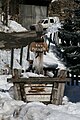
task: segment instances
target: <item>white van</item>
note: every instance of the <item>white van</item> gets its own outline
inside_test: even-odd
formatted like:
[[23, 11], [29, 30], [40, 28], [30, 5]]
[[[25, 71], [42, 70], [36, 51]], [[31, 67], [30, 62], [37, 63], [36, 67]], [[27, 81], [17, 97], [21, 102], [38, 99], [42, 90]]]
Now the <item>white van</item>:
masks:
[[[41, 19], [39, 22], [43, 27], [44, 30], [51, 26], [51, 25], [55, 23], [59, 23], [60, 22], [59, 17], [48, 17], [44, 19]], [[33, 29], [35, 29], [36, 24], [34, 24], [30, 26], [31, 31]]]
[[48, 17], [48, 18], [40, 20], [39, 22], [39, 24], [40, 22], [43, 27], [43, 29], [46, 29], [52, 25], [52, 24], [57, 23], [59, 22], [59, 18], [57, 17]]

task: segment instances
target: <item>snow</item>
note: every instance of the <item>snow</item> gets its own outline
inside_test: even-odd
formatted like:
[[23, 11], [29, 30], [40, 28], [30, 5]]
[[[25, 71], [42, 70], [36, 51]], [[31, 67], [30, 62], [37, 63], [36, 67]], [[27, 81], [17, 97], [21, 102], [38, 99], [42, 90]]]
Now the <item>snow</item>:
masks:
[[[71, 87], [69, 86], [66, 87], [67, 91], [67, 97], [65, 93], [65, 95], [63, 98], [63, 100], [62, 105], [58, 105], [50, 104], [46, 105], [40, 102], [34, 102], [26, 103], [22, 101], [16, 100], [15, 100], [11, 97], [9, 93], [11, 88], [12, 86], [13, 88], [13, 84], [7, 82], [7, 78], [11, 78], [13, 76], [8, 74], [2, 75], [4, 71], [2, 70], [8, 69], [10, 65], [10, 57], [11, 53], [10, 51], [0, 50], [0, 120], [80, 120], [80, 97], [79, 92], [80, 90], [78, 85], [76, 91], [76, 86]], [[14, 53], [15, 53], [14, 61], [13, 66], [15, 68], [22, 69], [24, 70], [23, 77], [27, 77], [26, 78], [31, 76], [38, 77], [43, 77], [43, 75], [38, 75], [34, 73], [30, 72], [25, 72], [28, 67], [29, 64], [27, 60], [26, 61], [27, 53], [27, 45], [23, 50], [23, 58], [22, 60], [23, 62], [21, 67], [19, 63], [20, 59], [20, 49], [15, 49]], [[66, 69], [65, 65], [64, 65], [58, 57], [52, 51], [52, 49], [50, 49], [49, 52], [44, 55], [43, 60], [43, 65], [46, 66], [50, 65], [54, 65], [58, 64], [58, 68], [61, 69]], [[15, 27], [15, 23], [16, 24], [14, 21], [10, 21], [10, 27], [12, 28], [15, 28], [15, 30], [13, 29], [13, 31], [15, 31], [19, 32], [18, 29], [18, 27]], [[72, 98], [73, 102], [74, 102], [74, 92], [75, 92], [76, 93], [77, 91], [77, 97], [75, 97], [76, 101], [78, 98], [78, 103], [77, 101], [74, 103], [72, 103], [71, 100]], [[4, 28], [5, 30], [5, 26], [2, 25], [2, 23], [0, 23], [0, 30]], [[30, 54], [31, 59], [34, 59], [34, 55], [35, 54], [31, 53]], [[52, 48], [56, 47], [52, 44], [50, 44], [51, 48]], [[48, 73], [51, 74], [52, 76], [52, 73]], [[20, 24], [19, 27], [21, 27]], [[7, 26], [6, 29], [8, 29]], [[24, 29], [23, 29], [24, 31], [26, 30]], [[70, 92], [73, 92], [73, 95], [72, 93]], [[4, 31], [3, 29], [2, 31]], [[70, 97], [71, 95], [71, 98]]]
[[13, 31], [18, 32], [26, 32], [27, 30], [19, 24], [17, 22], [10, 20], [9, 21], [8, 25]]
[[59, 1], [57, 0], [53, 0], [50, 2]]
[[8, 20], [8, 26], [2, 24], [4, 23], [0, 22], [0, 32], [10, 33], [15, 32], [24, 32], [29, 31], [21, 25], [15, 21], [11, 20]]
[[58, 67], [56, 68], [62, 69], [66, 69], [65, 65], [62, 63], [61, 62], [56, 56], [56, 55], [51, 52], [49, 53], [45, 53], [48, 55], [44, 55], [43, 62], [44, 62], [44, 66], [53, 65], [54, 65], [58, 64]]

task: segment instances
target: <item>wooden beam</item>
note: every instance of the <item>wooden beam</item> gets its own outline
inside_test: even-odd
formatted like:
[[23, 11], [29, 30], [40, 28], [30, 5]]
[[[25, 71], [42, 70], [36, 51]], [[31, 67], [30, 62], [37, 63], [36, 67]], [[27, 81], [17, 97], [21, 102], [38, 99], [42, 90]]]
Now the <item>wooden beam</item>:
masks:
[[8, 78], [7, 81], [12, 81], [14, 83], [19, 83], [32, 84], [53, 84], [55, 82], [61, 83], [70, 82], [71, 79], [69, 78], [62, 79], [62, 80], [57, 77], [56, 78], [42, 77], [35, 77], [31, 78], [17, 78], [19, 79]]
[[29, 60], [30, 54], [29, 55], [29, 50], [30, 44], [28, 44], [27, 55], [27, 60]]

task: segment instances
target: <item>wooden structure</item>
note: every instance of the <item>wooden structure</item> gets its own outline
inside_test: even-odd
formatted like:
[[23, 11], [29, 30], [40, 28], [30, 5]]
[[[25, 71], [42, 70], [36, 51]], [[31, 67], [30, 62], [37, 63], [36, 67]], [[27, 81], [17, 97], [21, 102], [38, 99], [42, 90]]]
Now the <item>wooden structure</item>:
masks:
[[[11, 33], [6, 33], [0, 32], [0, 49], [5, 50], [11, 50], [11, 64], [10, 62], [11, 66], [10, 64], [11, 71], [13, 69], [13, 65], [14, 53], [14, 49], [16, 48], [20, 48], [21, 49], [20, 56], [20, 65], [22, 65], [22, 61], [23, 47], [25, 47], [34, 41], [37, 41], [37, 37], [36, 32], [31, 31], [27, 31], [27, 32]], [[28, 54], [27, 52], [26, 54]]]
[[[80, 72], [79, 74], [77, 70], [75, 73], [72, 69], [72, 71], [68, 71], [67, 73], [67, 77], [71, 78], [71, 82], [68, 83], [69, 86], [75, 86], [73, 85], [78, 86], [79, 85], [80, 77]], [[77, 73], [76, 74], [76, 72], [77, 72]]]
[[[8, 82], [11, 81], [13, 82], [14, 86], [14, 90], [15, 94], [14, 95], [15, 99], [20, 100], [22, 100], [26, 102], [29, 102], [27, 99], [28, 96], [31, 95], [36, 95], [34, 96], [40, 95], [44, 95], [42, 96], [48, 95], [50, 96], [50, 100], [48, 101], [43, 101], [45, 104], [45, 102], [50, 103], [56, 104], [57, 105], [62, 104], [62, 100], [64, 93], [65, 84], [66, 82], [70, 82], [70, 78], [62, 77], [62, 74], [60, 74], [60, 76], [54, 78], [44, 77], [37, 77], [23, 78], [17, 77], [14, 79], [15, 78], [10, 79], [9, 77]], [[25, 87], [32, 87], [30, 86], [37, 88], [38, 86], [38, 90], [38, 91], [33, 93], [32, 90], [30, 93], [26, 93], [25, 88]], [[40, 87], [42, 88], [42, 87], [46, 88], [44, 87], [48, 87], [50, 88], [51, 86], [52, 90], [51, 93], [49, 93], [45, 92], [43, 94], [42, 89], [39, 89]], [[65, 72], [63, 69], [61, 73]], [[44, 84], [45, 86], [42, 85]], [[26, 85], [27, 83], [27, 86]], [[44, 88], [43, 90], [44, 91]]]
[[16, 32], [10, 33], [8, 33], [0, 32], [0, 42], [3, 43], [3, 46], [0, 45], [0, 49], [8, 49], [17, 48], [21, 48], [23, 46], [24, 47], [31, 43], [31, 42], [36, 41], [37, 41], [37, 36], [35, 31], [25, 31], [27, 32], [22, 32], [14, 33]]

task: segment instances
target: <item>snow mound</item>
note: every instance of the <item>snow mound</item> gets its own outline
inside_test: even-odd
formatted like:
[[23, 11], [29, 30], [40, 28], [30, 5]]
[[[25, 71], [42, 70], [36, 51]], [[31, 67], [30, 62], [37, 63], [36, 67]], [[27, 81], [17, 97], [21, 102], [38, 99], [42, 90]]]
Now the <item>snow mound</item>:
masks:
[[13, 31], [18, 32], [24, 32], [29, 31], [27, 29], [23, 27], [15, 21], [11, 20], [10, 19], [8, 25]]
[[8, 26], [2, 24], [4, 23], [0, 22], [0, 32], [10, 33], [15, 32], [24, 32], [28, 31], [26, 28], [22, 27], [22, 25], [18, 23], [17, 22], [12, 20], [8, 20]]

